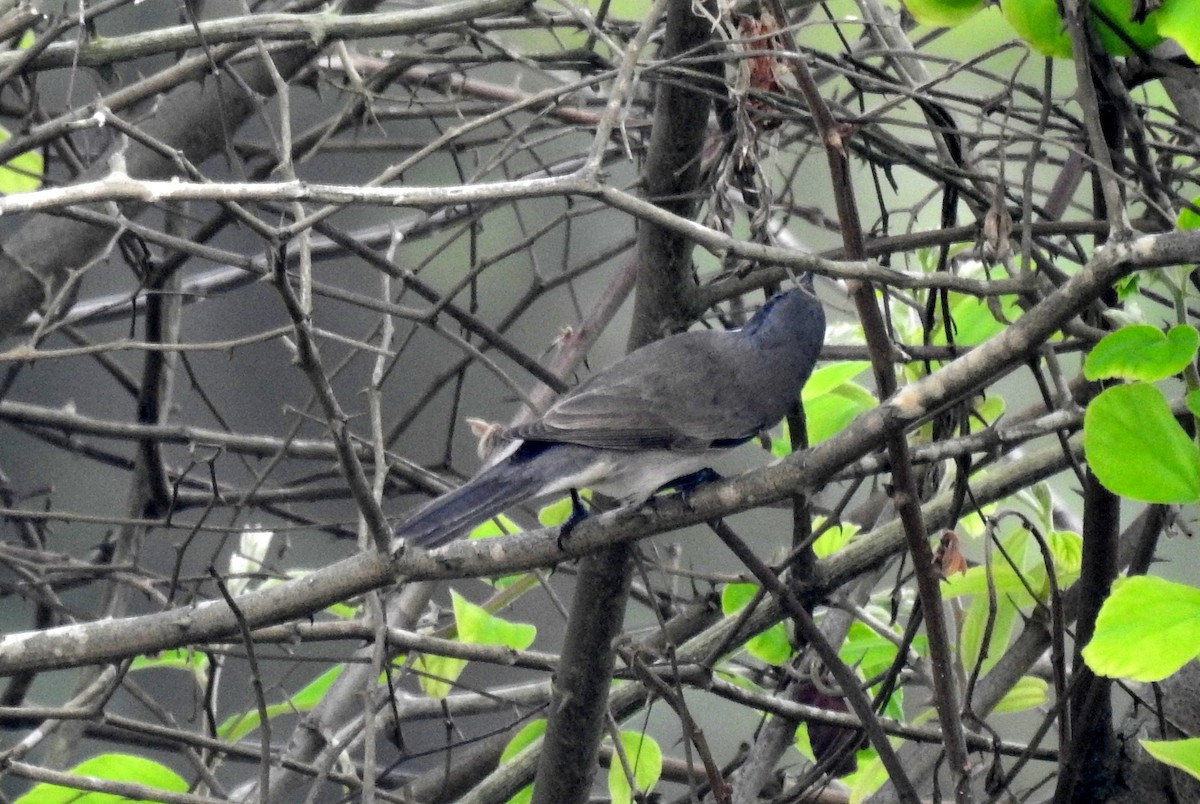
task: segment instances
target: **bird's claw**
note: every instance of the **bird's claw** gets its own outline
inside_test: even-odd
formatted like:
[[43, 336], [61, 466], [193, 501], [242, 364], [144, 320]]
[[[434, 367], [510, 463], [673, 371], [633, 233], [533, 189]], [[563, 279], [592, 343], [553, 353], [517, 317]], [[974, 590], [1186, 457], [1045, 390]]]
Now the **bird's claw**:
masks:
[[568, 539], [575, 528], [585, 519], [589, 516], [589, 511], [580, 497], [576, 489], [571, 489], [570, 494], [572, 505], [572, 510], [570, 516], [560, 527], [557, 541], [557, 545], [560, 550], [564, 550], [564, 542]]

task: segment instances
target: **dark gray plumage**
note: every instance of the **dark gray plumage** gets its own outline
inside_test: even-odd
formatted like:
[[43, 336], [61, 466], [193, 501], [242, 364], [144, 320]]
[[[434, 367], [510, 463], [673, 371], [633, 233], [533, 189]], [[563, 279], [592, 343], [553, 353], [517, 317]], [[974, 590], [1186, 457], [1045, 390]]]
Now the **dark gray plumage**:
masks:
[[735, 447], [784, 418], [811, 372], [823, 342], [826, 320], [819, 300], [801, 287], [774, 296], [741, 330], [684, 332], [644, 346], [568, 391], [538, 419], [501, 432], [512, 443], [492, 457], [482, 470], [464, 485], [424, 505], [399, 524], [394, 535], [406, 543], [433, 548], [466, 533], [481, 522], [522, 501], [548, 494], [586, 487], [621, 499], [626, 504], [639, 504], [672, 481], [706, 468], [714, 451]]

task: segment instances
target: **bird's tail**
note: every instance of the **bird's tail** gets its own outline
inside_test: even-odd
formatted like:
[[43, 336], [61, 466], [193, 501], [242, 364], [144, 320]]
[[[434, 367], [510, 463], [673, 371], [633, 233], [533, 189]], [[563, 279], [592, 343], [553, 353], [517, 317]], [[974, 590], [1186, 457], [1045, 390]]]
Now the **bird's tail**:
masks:
[[469, 532], [472, 528], [512, 506], [538, 493], [545, 481], [540, 472], [522, 471], [525, 467], [514, 467], [507, 461], [502, 461], [477, 475], [463, 485], [433, 500], [419, 508], [397, 526], [394, 535], [405, 543], [428, 549], [435, 548]]

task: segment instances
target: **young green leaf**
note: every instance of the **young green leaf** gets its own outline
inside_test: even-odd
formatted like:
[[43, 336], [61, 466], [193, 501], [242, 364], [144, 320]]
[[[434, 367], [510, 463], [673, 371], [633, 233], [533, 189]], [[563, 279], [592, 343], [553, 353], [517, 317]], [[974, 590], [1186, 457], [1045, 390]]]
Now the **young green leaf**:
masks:
[[1200, 589], [1150, 576], [1139, 576], [1118, 579], [1098, 615], [1093, 638], [1081, 653], [1091, 669], [1099, 675], [1127, 678], [1143, 682], [1159, 681], [1174, 673], [1186, 663], [1200, 654]]
[[521, 528], [511, 519], [503, 514], [499, 514], [478, 525], [470, 531], [468, 538], [475, 539], [491, 538], [521, 532]]
[[[1072, 54], [1070, 41], [1054, 0], [1001, 0], [1002, 13], [1019, 35], [1041, 54], [1057, 58], [1070, 58]], [[1131, 0], [1092, 0], [1093, 11], [1091, 22], [1106, 52], [1121, 56], [1131, 55], [1132, 51], [1123, 38], [1112, 29], [1114, 25], [1140, 49], [1147, 50], [1163, 39], [1152, 20], [1142, 23], [1131, 23], [1132, 9]]]
[[[836, 552], [850, 542], [859, 529], [856, 525], [848, 522], [844, 522], [831, 526], [820, 535], [813, 544], [813, 552], [819, 558], [824, 558]], [[815, 521], [814, 526], [819, 525]]]
[[[500, 759], [501, 764], [509, 762], [524, 750], [542, 738], [546, 730], [547, 722], [543, 717], [531, 721], [519, 730], [510, 740], [502, 752]], [[532, 799], [533, 785], [530, 784], [521, 789], [518, 793], [509, 799], [507, 804], [528, 804]]]
[[1200, 738], [1193, 737], [1188, 739], [1157, 741], [1145, 739], [1138, 740], [1149, 754], [1160, 761], [1183, 771], [1200, 780]]
[[1147, 325], [1128, 325], [1106, 336], [1092, 349], [1084, 364], [1084, 376], [1090, 380], [1117, 378], [1154, 382], [1177, 374], [1192, 362], [1200, 345], [1200, 335], [1194, 327], [1187, 325], [1177, 325], [1165, 334], [1155, 327]]
[[[1190, 208], [1183, 208], [1177, 216], [1177, 227], [1182, 230], [1188, 230], [1200, 228], [1200, 213], [1197, 212]], [[1192, 205], [1200, 208], [1200, 195], [1190, 200]]]
[[1200, 27], [1197, 23], [1200, 7], [1196, 0], [1166, 0], [1150, 18], [1159, 36], [1175, 39], [1193, 62], [1200, 62]]
[[[793, 652], [786, 628], [782, 623], [777, 623], [766, 630], [750, 638], [745, 644], [746, 650], [754, 657], [768, 664], [779, 665], [788, 660]], [[722, 589], [721, 602], [723, 612], [727, 617], [745, 607], [753, 599], [759, 588], [755, 583], [729, 583]]]
[[904, 0], [904, 5], [919, 23], [935, 27], [953, 27], [965, 21], [986, 6], [986, 0]]
[[[44, 173], [44, 161], [41, 152], [31, 150], [17, 155], [4, 165], [0, 165], [0, 195], [8, 195], [33, 191], [41, 186]], [[6, 129], [0, 126], [0, 143], [6, 142], [12, 136]]]
[[[344, 665], [338, 664], [323, 673], [284, 702], [266, 706], [268, 720], [280, 715], [311, 711], [320, 701], [331, 685], [340, 675], [344, 669]], [[258, 709], [251, 709], [228, 717], [218, 728], [218, 736], [229, 741], [238, 740], [257, 729], [261, 723], [261, 717]]]
[[1200, 452], [1174, 417], [1163, 395], [1155, 387], [1140, 383], [1107, 388], [1088, 405], [1084, 423], [1084, 445], [1087, 461], [1101, 483], [1114, 493], [1140, 501], [1156, 503], [1188, 503], [1200, 499]]
[[[536, 638], [536, 627], [530, 624], [514, 623], [494, 615], [451, 590], [452, 601], [459, 640], [464, 643], [503, 646], [518, 650], [526, 649]], [[448, 696], [454, 682], [467, 664], [467, 660], [424, 654], [414, 659], [414, 669], [418, 671], [420, 686], [432, 698], [440, 700]]]
[[1047, 701], [1047, 695], [1048, 683], [1043, 679], [1031, 676], [1023, 676], [1017, 682], [1002, 698], [995, 707], [994, 713], [1027, 711], [1042, 705]]
[[[69, 771], [73, 775], [118, 782], [133, 783], [160, 790], [181, 793], [187, 791], [188, 785], [186, 781], [169, 768], [157, 762], [134, 755], [111, 753], [97, 756], [80, 763]], [[111, 802], [128, 800], [119, 796], [103, 793], [85, 793], [77, 788], [41, 783], [16, 800], [16, 804], [76, 804], [80, 802]]]
[[624, 766], [615, 754], [609, 768], [608, 785], [611, 801], [615, 804], [633, 804], [635, 791], [640, 794], [650, 791], [660, 778], [662, 769], [662, 752], [656, 741], [647, 735], [630, 731], [622, 731], [619, 736], [626, 757], [633, 772], [635, 790], [626, 774]]

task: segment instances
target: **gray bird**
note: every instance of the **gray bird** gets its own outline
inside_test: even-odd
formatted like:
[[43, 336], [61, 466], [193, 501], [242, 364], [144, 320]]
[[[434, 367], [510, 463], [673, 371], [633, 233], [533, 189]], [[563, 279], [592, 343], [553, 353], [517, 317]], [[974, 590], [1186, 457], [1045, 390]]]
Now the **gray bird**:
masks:
[[478, 524], [520, 502], [545, 495], [588, 488], [636, 507], [660, 490], [707, 471], [714, 453], [738, 446], [779, 422], [788, 412], [813, 368], [824, 339], [825, 317], [821, 303], [805, 288], [795, 288], [772, 297], [743, 328], [729, 331], [692, 331], [673, 335], [639, 348], [564, 394], [540, 418], [500, 432], [500, 438], [511, 442], [495, 454], [471, 480], [417, 509], [398, 525], [394, 535], [405, 543], [431, 549], [465, 534]]

